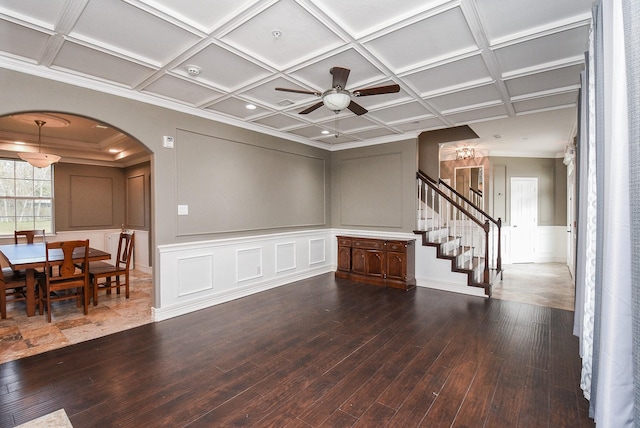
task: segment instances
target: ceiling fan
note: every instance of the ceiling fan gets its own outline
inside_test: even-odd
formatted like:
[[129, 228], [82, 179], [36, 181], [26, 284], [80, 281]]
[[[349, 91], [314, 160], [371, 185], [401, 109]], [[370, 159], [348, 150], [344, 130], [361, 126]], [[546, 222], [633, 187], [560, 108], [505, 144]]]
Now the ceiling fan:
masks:
[[344, 88], [351, 70], [340, 67], [332, 67], [329, 72], [333, 75], [332, 87], [324, 92], [300, 90], [276, 87], [276, 90], [281, 91], [305, 94], [309, 94], [322, 97], [321, 101], [299, 112], [299, 114], [307, 114], [314, 111], [324, 105], [337, 114], [342, 110], [347, 108], [357, 115], [363, 115], [369, 111], [354, 101], [350, 98], [355, 97], [393, 93], [399, 92], [400, 88], [398, 84], [366, 88], [349, 91]]

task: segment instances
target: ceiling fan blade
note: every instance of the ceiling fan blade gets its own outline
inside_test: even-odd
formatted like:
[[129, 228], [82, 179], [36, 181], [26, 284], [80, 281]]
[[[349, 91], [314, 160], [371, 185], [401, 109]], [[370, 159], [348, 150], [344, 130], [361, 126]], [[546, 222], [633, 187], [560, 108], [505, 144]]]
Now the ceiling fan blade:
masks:
[[353, 101], [351, 101], [348, 107], [348, 109], [357, 115], [362, 115], [368, 112], [368, 110]]
[[339, 86], [342, 90], [346, 88], [346, 83], [350, 73], [349, 69], [338, 67], [331, 67], [330, 72], [333, 76], [332, 88], [335, 88]]
[[307, 114], [314, 111], [319, 108], [323, 105], [323, 102], [321, 101], [311, 106], [306, 109], [299, 112], [299, 114]]
[[301, 90], [285, 88], [277, 87], [276, 86], [275, 90], [280, 91], [296, 93], [304, 94], [308, 94], [318, 96], [322, 95], [321, 94], [320, 92], [314, 91]]
[[396, 84], [392, 85], [382, 86], [367, 88], [365, 88], [352, 91], [352, 94], [357, 97], [358, 96], [364, 96], [384, 94], [393, 93], [397, 93], [400, 89], [399, 85]]

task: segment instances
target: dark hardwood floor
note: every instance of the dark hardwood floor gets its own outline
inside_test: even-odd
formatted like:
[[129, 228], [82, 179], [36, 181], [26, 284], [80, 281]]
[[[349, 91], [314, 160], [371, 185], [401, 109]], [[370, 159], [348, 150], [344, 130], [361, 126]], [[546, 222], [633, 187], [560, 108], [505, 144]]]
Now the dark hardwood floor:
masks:
[[572, 335], [573, 312], [495, 299], [491, 300], [422, 288], [407, 292], [336, 279], [327, 274], [162, 322], [154, 323], [0, 365], [0, 427], [12, 427], [64, 407], [74, 427], [224, 427], [228, 426], [325, 427], [452, 427], [594, 427], [579, 387], [580, 364], [577, 339]]

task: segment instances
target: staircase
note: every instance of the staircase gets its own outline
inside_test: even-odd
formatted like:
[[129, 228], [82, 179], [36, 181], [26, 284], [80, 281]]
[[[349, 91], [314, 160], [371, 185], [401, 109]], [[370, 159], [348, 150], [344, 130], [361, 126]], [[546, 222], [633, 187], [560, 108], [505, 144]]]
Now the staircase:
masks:
[[479, 208], [478, 202], [481, 195], [477, 192], [471, 194], [474, 203], [441, 180], [436, 181], [420, 171], [417, 173], [418, 199], [417, 228], [414, 233], [422, 236], [422, 245], [436, 247], [438, 258], [451, 261], [451, 271], [467, 274], [467, 286], [483, 288], [486, 296], [491, 296], [492, 285], [498, 275], [502, 276], [501, 254], [501, 219], [496, 220]]

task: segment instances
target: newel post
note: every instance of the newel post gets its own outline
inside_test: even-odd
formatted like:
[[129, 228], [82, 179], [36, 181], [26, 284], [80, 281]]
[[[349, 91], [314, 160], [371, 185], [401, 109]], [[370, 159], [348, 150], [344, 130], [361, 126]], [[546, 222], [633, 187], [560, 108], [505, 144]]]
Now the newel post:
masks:
[[498, 218], [497, 223], [498, 231], [497, 246], [498, 244], [497, 253], [497, 272], [502, 272], [501, 263], [501, 228], [502, 222], [501, 218]]
[[485, 284], [489, 283], [490, 279], [489, 268], [489, 239], [490, 225], [489, 220], [485, 220], [484, 226], [485, 236], [485, 255], [484, 278], [484, 282]]

